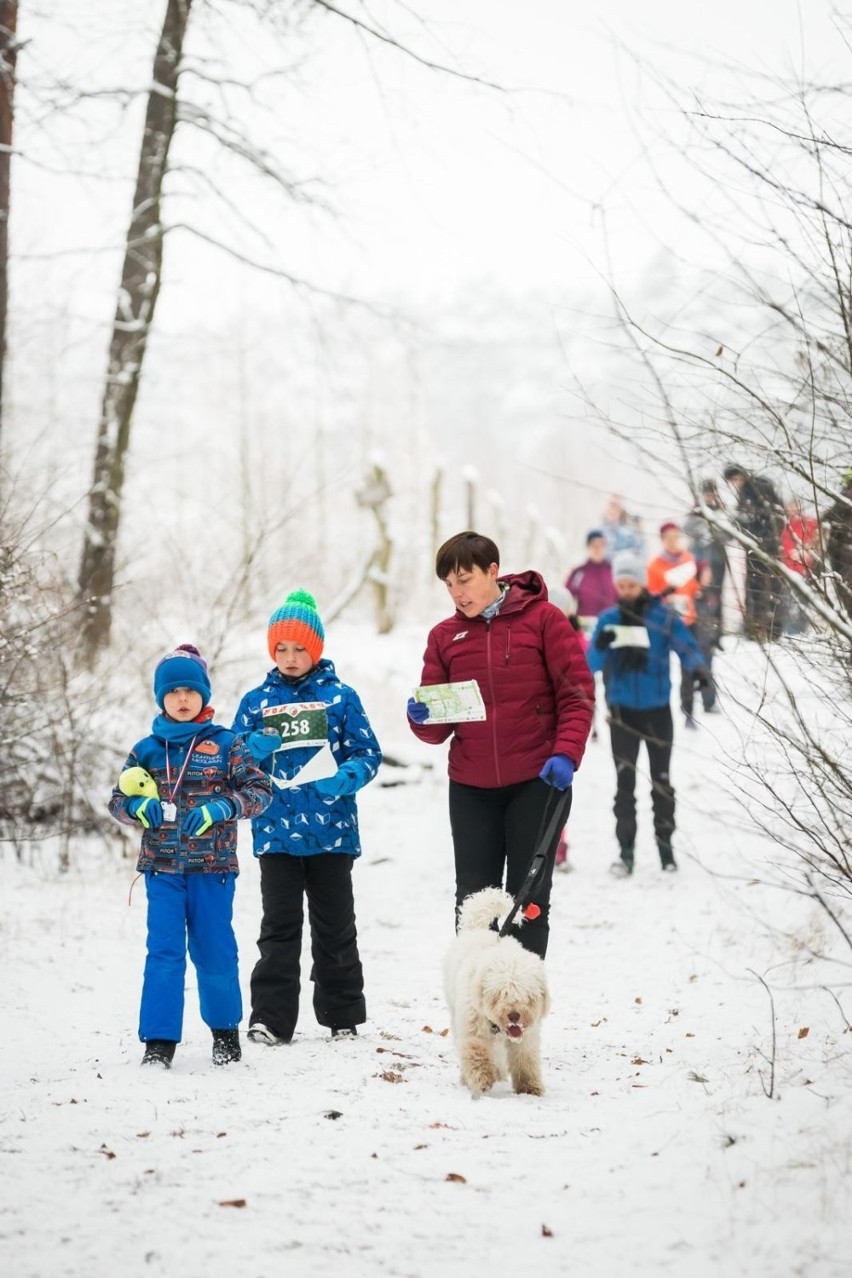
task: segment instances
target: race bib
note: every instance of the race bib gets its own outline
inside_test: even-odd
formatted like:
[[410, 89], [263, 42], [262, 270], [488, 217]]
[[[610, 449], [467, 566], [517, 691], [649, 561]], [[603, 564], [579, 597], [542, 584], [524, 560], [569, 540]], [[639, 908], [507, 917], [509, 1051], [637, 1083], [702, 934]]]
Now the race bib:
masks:
[[309, 747], [320, 747], [326, 744], [328, 736], [328, 717], [325, 703], [289, 703], [285, 705], [264, 707], [262, 713], [265, 727], [273, 727], [282, 737], [282, 750]]

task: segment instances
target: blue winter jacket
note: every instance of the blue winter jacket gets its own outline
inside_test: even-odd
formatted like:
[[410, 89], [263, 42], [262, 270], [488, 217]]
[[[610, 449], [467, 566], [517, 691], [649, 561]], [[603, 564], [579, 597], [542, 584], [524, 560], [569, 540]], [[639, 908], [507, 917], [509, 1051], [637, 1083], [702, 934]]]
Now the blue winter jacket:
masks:
[[233, 730], [247, 735], [272, 724], [283, 736], [283, 746], [259, 765], [271, 774], [273, 798], [268, 809], [252, 821], [255, 856], [282, 853], [300, 856], [336, 851], [356, 858], [361, 852], [355, 795], [323, 796], [313, 783], [285, 786], [327, 741], [338, 767], [345, 765], [358, 790], [375, 777], [383, 756], [356, 691], [338, 679], [332, 661], [323, 659], [298, 681], [286, 678], [274, 667], [261, 685], [243, 695], [233, 723]]
[[704, 665], [704, 657], [689, 629], [675, 611], [653, 595], [645, 609], [644, 620], [649, 638], [646, 669], [637, 671], [619, 671], [617, 654], [625, 649], [597, 649], [596, 638], [606, 626], [620, 625], [620, 608], [615, 606], [600, 614], [591, 638], [587, 659], [593, 672], [603, 671], [606, 702], [611, 706], [640, 710], [656, 708], [668, 705], [671, 697], [670, 657], [672, 652], [676, 653], [687, 671], [693, 671]]
[[[199, 725], [192, 752], [175, 800], [177, 809], [176, 822], [162, 824], [158, 830], [146, 830], [126, 811], [130, 800], [115, 786], [108, 804], [110, 813], [122, 824], [136, 827], [143, 836], [137, 867], [138, 872], [156, 871], [169, 874], [238, 872], [237, 847], [237, 818], [259, 815], [269, 802], [271, 789], [269, 779], [252, 758], [240, 736], [222, 726], [204, 722]], [[140, 766], [148, 771], [156, 783], [162, 800], [167, 801], [186, 761], [188, 744], [167, 743], [158, 736], [150, 735], [133, 746], [124, 765], [125, 769]], [[204, 835], [191, 837], [181, 832], [181, 824], [190, 811], [216, 798], [229, 798], [237, 810], [235, 819], [214, 823]]]

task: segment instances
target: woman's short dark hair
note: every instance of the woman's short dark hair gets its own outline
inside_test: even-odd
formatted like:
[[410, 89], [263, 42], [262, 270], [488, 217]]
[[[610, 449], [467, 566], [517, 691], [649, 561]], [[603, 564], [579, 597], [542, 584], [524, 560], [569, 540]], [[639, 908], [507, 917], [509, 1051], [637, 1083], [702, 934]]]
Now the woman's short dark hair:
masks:
[[485, 572], [493, 562], [499, 566], [499, 551], [494, 541], [487, 537], [472, 531], [466, 531], [449, 538], [438, 550], [436, 556], [436, 574], [441, 581], [445, 581], [451, 573], [456, 572], [460, 569], [469, 571], [474, 567], [478, 567]]

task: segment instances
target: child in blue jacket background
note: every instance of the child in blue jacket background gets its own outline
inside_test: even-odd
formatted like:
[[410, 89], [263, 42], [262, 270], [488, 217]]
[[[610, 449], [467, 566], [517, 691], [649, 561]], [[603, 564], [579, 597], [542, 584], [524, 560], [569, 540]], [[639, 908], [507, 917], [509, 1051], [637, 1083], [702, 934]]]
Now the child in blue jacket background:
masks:
[[237, 864], [237, 819], [260, 814], [271, 798], [271, 784], [236, 733], [212, 722], [211, 687], [207, 666], [193, 645], [182, 645], [159, 661], [154, 674], [154, 694], [161, 711], [153, 721], [151, 734], [133, 745], [109, 802], [109, 811], [121, 824], [141, 826], [143, 833], [137, 870], [145, 876], [147, 899], [147, 947], [138, 1036], [146, 1045], [143, 1063], [170, 1066], [182, 1034], [187, 943], [197, 974], [201, 1016], [213, 1034], [213, 1062], [219, 1066], [241, 1059], [238, 1025], [242, 1017], [237, 947], [231, 921]]
[[[260, 955], [252, 974], [249, 1040], [273, 1046], [291, 1042], [299, 1014], [301, 948], [304, 912], [303, 899], [307, 898], [312, 954], [313, 1003], [316, 1020], [336, 1038], [357, 1036], [356, 1026], [366, 1020], [362, 967], [358, 951], [351, 867], [361, 852], [355, 794], [375, 776], [382, 759], [380, 749], [356, 691], [340, 680], [331, 661], [322, 657], [325, 633], [312, 594], [294, 590], [268, 621], [268, 651], [275, 664], [261, 684], [243, 696], [233, 723], [234, 730], [246, 734], [249, 749], [271, 777], [274, 793], [270, 807], [252, 821], [254, 853], [259, 858], [263, 915], [258, 942]], [[298, 774], [328, 745], [335, 775], [299, 782]]]
[[669, 775], [674, 732], [671, 710], [671, 653], [676, 653], [686, 673], [703, 689], [711, 684], [702, 653], [691, 632], [674, 610], [645, 588], [646, 572], [643, 562], [634, 553], [624, 550], [613, 559], [613, 574], [620, 603], [599, 614], [586, 658], [593, 672], [602, 671], [609, 716], [611, 746], [617, 779], [614, 806], [619, 857], [610, 868], [618, 878], [633, 874], [637, 828], [635, 792], [636, 768], [640, 745], [645, 743], [649, 763], [654, 829], [662, 870], [677, 870], [671, 842], [675, 827], [675, 794]]

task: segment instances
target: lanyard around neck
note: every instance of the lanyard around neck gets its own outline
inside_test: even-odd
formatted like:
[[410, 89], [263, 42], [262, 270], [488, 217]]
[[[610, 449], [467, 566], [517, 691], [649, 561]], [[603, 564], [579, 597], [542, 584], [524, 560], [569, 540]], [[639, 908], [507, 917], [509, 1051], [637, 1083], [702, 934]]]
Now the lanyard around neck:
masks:
[[169, 746], [166, 741], [166, 767], [167, 781], [169, 789], [169, 801], [174, 802], [177, 796], [185, 775], [198, 734], [196, 734], [191, 740], [187, 749], [187, 753], [182, 767], [175, 783], [172, 788], [172, 777], [169, 758]]

